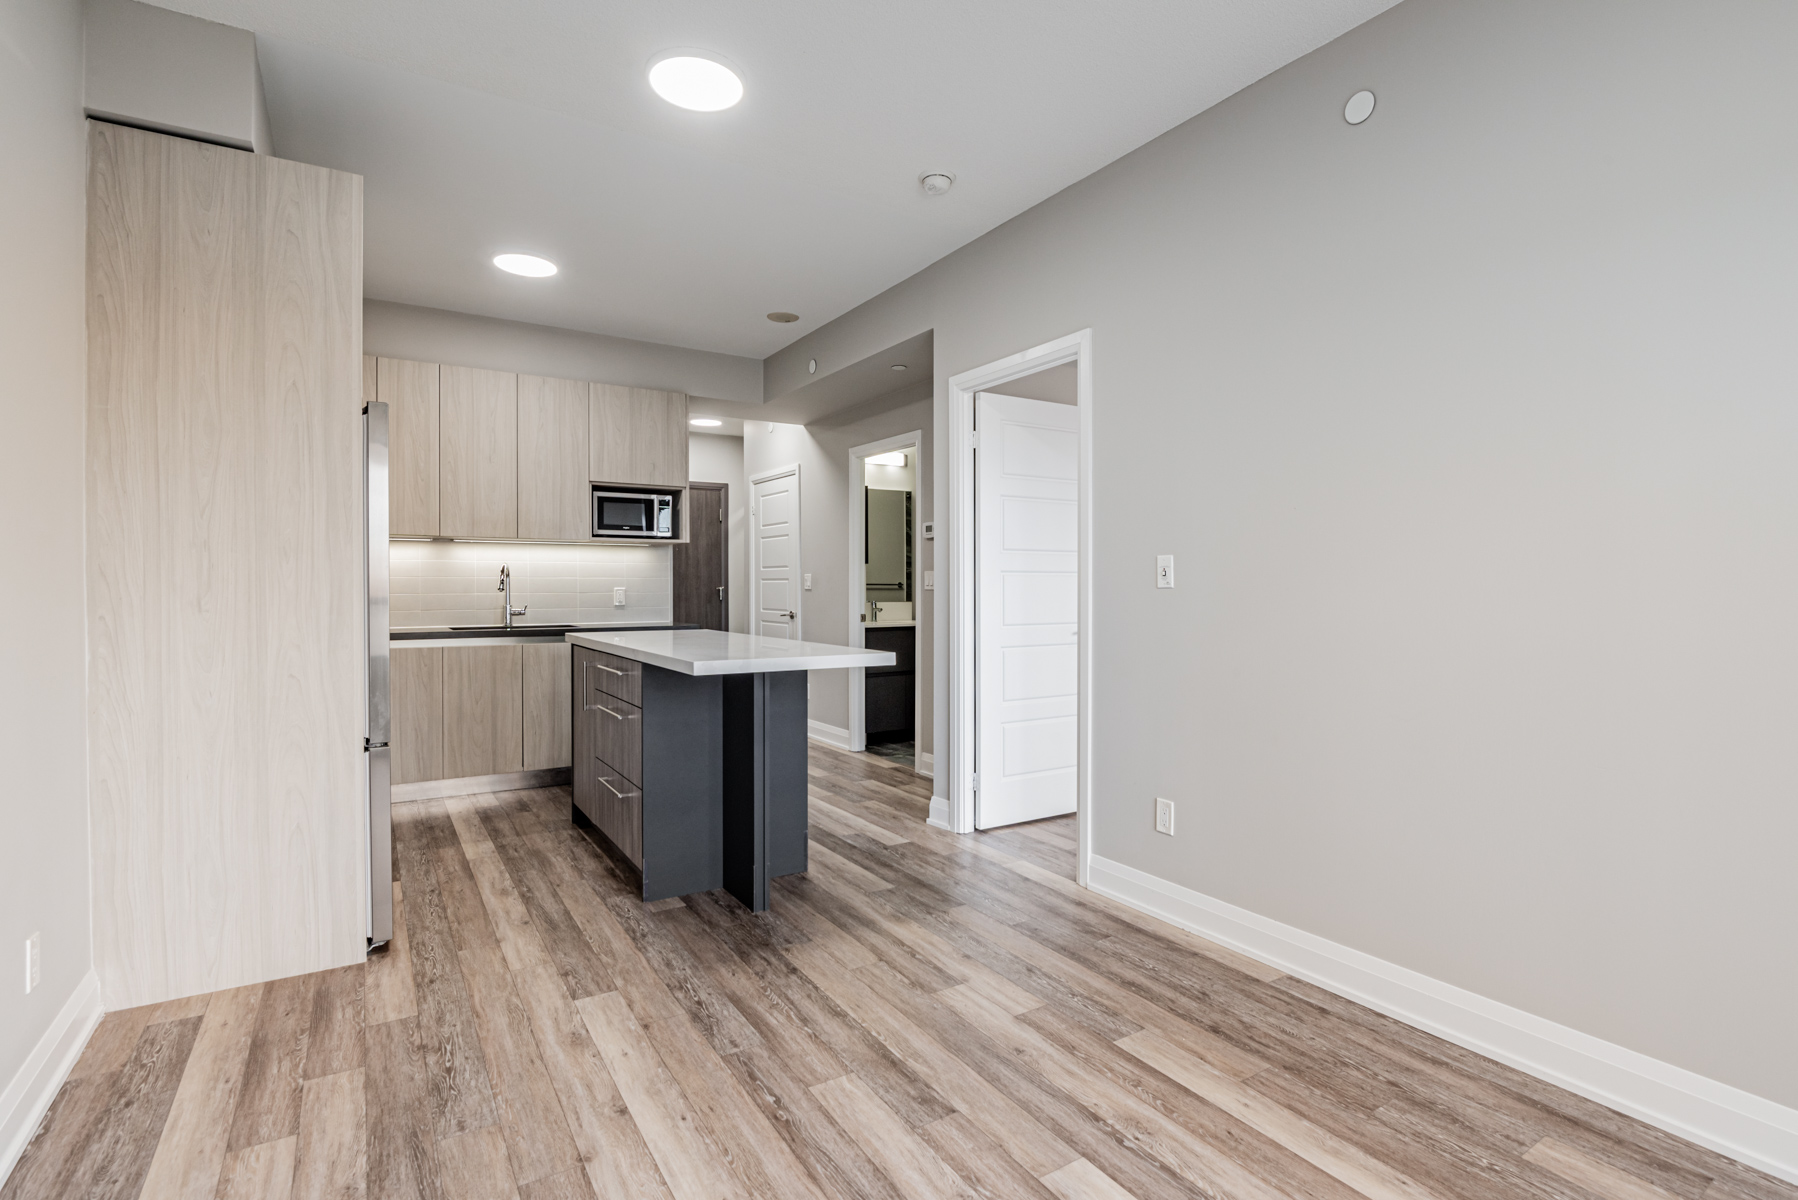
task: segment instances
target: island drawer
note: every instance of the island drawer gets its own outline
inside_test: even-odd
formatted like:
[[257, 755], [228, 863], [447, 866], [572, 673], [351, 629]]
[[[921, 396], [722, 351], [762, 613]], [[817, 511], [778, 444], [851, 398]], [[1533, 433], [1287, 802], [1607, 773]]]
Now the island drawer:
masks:
[[590, 719], [594, 735], [593, 750], [596, 757], [609, 765], [634, 784], [641, 785], [643, 756], [641, 709], [628, 702], [603, 693], [595, 693], [589, 700]]
[[638, 786], [623, 777], [621, 773], [602, 761], [596, 760], [590, 765], [595, 777], [594, 796], [597, 812], [588, 814], [594, 823], [630, 861], [641, 870], [643, 863], [642, 792]]
[[588, 688], [622, 699], [634, 705], [642, 705], [642, 664], [637, 661], [597, 651], [588, 650], [583, 666]]

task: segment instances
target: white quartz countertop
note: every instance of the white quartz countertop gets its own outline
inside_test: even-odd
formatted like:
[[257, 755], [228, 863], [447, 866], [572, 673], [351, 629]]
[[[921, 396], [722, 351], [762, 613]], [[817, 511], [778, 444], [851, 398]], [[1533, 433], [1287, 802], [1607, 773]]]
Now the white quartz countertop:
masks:
[[711, 630], [676, 630], [609, 633], [598, 631], [571, 632], [565, 635], [567, 642], [690, 675], [710, 675], [817, 670], [894, 665], [897, 657], [892, 652], [867, 650], [844, 646]]

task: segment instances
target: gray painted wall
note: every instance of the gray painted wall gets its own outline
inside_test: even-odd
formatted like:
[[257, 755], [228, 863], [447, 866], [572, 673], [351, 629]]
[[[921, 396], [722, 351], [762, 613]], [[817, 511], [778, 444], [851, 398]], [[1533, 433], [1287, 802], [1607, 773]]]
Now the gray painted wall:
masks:
[[[803, 381], [807, 357], [850, 362], [921, 328], [934, 328], [939, 418], [946, 377], [1086, 326], [1094, 330], [1096, 553], [1096, 853], [1779, 1102], [1798, 1105], [1791, 997], [1798, 992], [1798, 753], [1798, 358], [1790, 352], [1798, 315], [1798, 7], [1769, 0], [1517, 0], [1502, 4], [1408, 0], [797, 342], [768, 362], [770, 397]], [[1364, 86], [1380, 96], [1369, 123], [1345, 125], [1343, 101]], [[1180, 804], [1177, 839], [1152, 832], [1154, 796]], [[1153, 588], [1155, 554], [1178, 555], [1179, 590]]]
[[[917, 430], [923, 431], [917, 464], [920, 475], [915, 517], [917, 524], [933, 519], [933, 404], [927, 383], [921, 383], [834, 420], [800, 426], [745, 420], [744, 463], [747, 477], [796, 462], [800, 466], [801, 510], [801, 572], [813, 574], [813, 591], [802, 595], [802, 636], [808, 640], [844, 645], [849, 635], [848, 521], [852, 506], [848, 465], [848, 449]], [[917, 747], [924, 754], [933, 751], [933, 623], [928, 594], [920, 591], [916, 683], [923, 700]], [[840, 729], [848, 728], [849, 673], [843, 670], [812, 673], [809, 717]], [[935, 568], [931, 558], [935, 543], [919, 538], [916, 559], [921, 588], [922, 571]]]
[[[85, 725], [84, 504], [86, 137], [82, 109], [81, 7], [76, 0], [15, 0], [0, 7], [0, 160], [8, 181], [0, 190], [0, 225], [9, 252], [0, 276], [0, 513], [0, 556], [10, 565], [11, 585], [0, 590], [0, 621], [9, 632], [0, 645], [0, 756], [8, 775], [0, 794], [0, 1091], [9, 1083], [91, 967]], [[35, 930], [42, 938], [42, 985], [28, 996], [22, 990], [23, 943]]]
[[756, 404], [762, 401], [762, 363], [755, 359], [368, 299], [364, 305], [364, 341], [366, 353], [548, 376], [678, 391], [697, 397]]

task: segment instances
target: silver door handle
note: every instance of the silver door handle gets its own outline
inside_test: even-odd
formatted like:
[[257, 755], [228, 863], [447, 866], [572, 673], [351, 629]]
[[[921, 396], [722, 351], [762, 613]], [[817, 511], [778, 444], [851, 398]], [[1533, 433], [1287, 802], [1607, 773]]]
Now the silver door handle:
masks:
[[596, 781], [605, 786], [617, 798], [623, 799], [626, 794], [613, 787], [604, 776], [599, 776]]
[[721, 585], [717, 587], [718, 598], [722, 602], [725, 598], [725, 586]]
[[610, 667], [600, 663], [590, 664], [600, 670], [606, 671], [615, 675], [621, 676], [626, 673], [621, 670]]
[[602, 704], [596, 704], [592, 707], [609, 714], [620, 720], [630, 719], [626, 715], [618, 713]]

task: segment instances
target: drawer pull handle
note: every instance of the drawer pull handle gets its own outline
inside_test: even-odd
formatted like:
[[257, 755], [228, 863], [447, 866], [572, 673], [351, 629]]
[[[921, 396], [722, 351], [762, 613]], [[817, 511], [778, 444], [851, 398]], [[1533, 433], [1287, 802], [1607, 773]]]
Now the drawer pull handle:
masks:
[[591, 707], [607, 713], [620, 720], [631, 719], [624, 714], [619, 713], [602, 704], [595, 704]]
[[623, 799], [628, 794], [613, 787], [604, 776], [598, 776], [598, 782], [605, 786], [616, 798]]
[[593, 663], [592, 665], [599, 669], [613, 674], [618, 676], [622, 676], [627, 672], [613, 668], [600, 663]]

